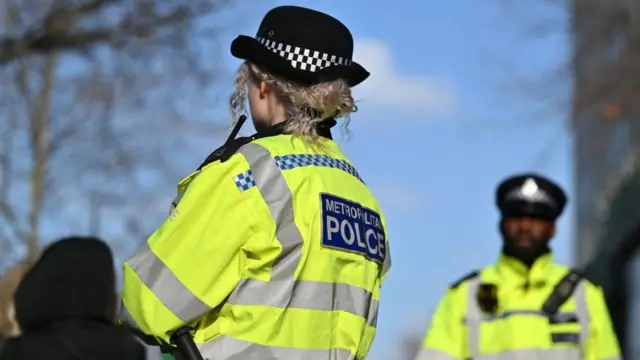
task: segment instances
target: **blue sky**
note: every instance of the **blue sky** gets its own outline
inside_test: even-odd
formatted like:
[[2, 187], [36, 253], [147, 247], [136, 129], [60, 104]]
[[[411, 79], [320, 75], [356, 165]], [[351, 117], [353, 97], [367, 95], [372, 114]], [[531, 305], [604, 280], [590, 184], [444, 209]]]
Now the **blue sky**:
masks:
[[[371, 356], [374, 360], [391, 358], [398, 339], [406, 332], [423, 331], [430, 314], [448, 284], [471, 270], [495, 261], [500, 245], [497, 229], [498, 216], [494, 206], [494, 188], [501, 179], [515, 172], [534, 170], [550, 176], [572, 191], [571, 141], [564, 122], [566, 115], [561, 111], [539, 111], [531, 105], [531, 100], [509, 87], [515, 70], [534, 77], [562, 59], [566, 52], [565, 39], [558, 37], [516, 46], [514, 10], [500, 7], [500, 1], [479, 2], [470, 0], [440, 1], [397, 1], [393, 6], [364, 0], [324, 1], [265, 1], [252, 8], [238, 27], [238, 32], [253, 35], [264, 12], [273, 5], [286, 4], [309, 6], [334, 15], [350, 27], [356, 41], [356, 60], [372, 70], [371, 86], [355, 90], [361, 109], [352, 119], [350, 128], [356, 135], [341, 145], [380, 200], [388, 220], [393, 266], [383, 289], [378, 335]], [[572, 205], [561, 219], [559, 233], [553, 244], [559, 261], [567, 263], [571, 260], [573, 211]], [[392, 63], [380, 64], [386, 55]], [[228, 36], [229, 41], [238, 33], [233, 31]]]
[[[250, 1], [238, 8], [243, 12], [231, 11], [225, 23], [232, 24], [222, 37], [229, 76], [239, 62], [228, 55], [228, 44], [239, 33], [253, 35], [264, 13], [273, 6], [283, 4], [308, 6], [334, 15], [350, 27], [356, 42], [356, 59], [373, 73], [370, 80], [355, 89], [356, 98], [360, 100], [360, 111], [351, 118], [350, 130], [355, 134], [350, 140], [341, 139], [340, 144], [380, 201], [388, 223], [393, 265], [383, 289], [378, 335], [371, 356], [373, 360], [392, 359], [398, 340], [406, 333], [423, 331], [431, 312], [448, 284], [472, 270], [496, 261], [500, 245], [497, 229], [498, 215], [494, 206], [494, 189], [501, 179], [519, 171], [538, 171], [555, 179], [573, 193], [571, 142], [562, 107], [542, 112], [521, 91], [518, 80], [522, 74], [534, 79], [542, 77], [550, 65], [562, 60], [567, 50], [566, 39], [559, 37], [539, 41], [527, 40], [524, 47], [517, 43], [523, 39], [515, 35], [519, 17], [534, 13], [545, 15], [548, 9], [532, 8], [534, 2], [518, 1], [519, 7], [502, 7], [510, 1], [413, 1], [375, 2], [363, 0], [333, 1], [304, 0], [278, 1]], [[573, 207], [571, 203], [561, 219], [559, 233], [553, 244], [559, 262], [570, 263], [572, 247]], [[198, 145], [185, 167], [195, 164], [214, 147], [210, 138]], [[158, 203], [159, 212], [165, 213], [176, 188], [168, 187]], [[550, 97], [566, 88], [560, 78], [549, 91]]]

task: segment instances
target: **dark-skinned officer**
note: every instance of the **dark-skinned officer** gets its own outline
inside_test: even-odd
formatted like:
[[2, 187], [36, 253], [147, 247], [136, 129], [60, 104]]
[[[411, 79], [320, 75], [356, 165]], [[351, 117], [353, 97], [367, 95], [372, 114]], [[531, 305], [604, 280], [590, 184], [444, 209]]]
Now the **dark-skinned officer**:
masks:
[[554, 263], [549, 245], [556, 232], [556, 221], [563, 211], [567, 201], [565, 193], [556, 183], [542, 176], [533, 173], [517, 175], [506, 179], [497, 187], [496, 200], [501, 216], [499, 228], [503, 241], [503, 247], [497, 263], [472, 272], [451, 285], [437, 307], [425, 336], [421, 350], [416, 359], [423, 360], [460, 360], [464, 359], [485, 360], [569, 359], [606, 360], [620, 359], [619, 346], [612, 327], [601, 289], [582, 277], [579, 271]]

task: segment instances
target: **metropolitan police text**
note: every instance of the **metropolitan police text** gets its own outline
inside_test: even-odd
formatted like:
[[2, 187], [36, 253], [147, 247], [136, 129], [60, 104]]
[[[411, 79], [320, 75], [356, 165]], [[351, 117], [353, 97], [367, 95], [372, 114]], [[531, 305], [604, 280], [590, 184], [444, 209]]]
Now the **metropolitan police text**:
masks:
[[385, 234], [379, 214], [358, 204], [345, 199], [326, 194], [321, 195], [323, 218], [323, 245], [329, 247], [347, 251], [359, 253], [377, 262], [383, 262], [385, 255]]

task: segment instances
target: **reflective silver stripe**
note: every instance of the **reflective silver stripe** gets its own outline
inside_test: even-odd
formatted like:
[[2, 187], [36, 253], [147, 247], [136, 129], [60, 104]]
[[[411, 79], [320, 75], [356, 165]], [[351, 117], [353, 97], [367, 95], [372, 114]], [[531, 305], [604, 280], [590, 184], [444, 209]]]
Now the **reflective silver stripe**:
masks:
[[580, 347], [582, 352], [584, 352], [584, 347], [587, 341], [589, 336], [590, 322], [590, 318], [587, 304], [586, 287], [586, 280], [581, 280], [574, 291], [573, 296], [576, 306], [576, 311], [580, 324]]
[[283, 249], [279, 257], [274, 263], [270, 280], [242, 279], [229, 298], [228, 303], [242, 305], [262, 305], [281, 308], [292, 307], [320, 310], [343, 310], [366, 318], [373, 327], [377, 318], [378, 302], [372, 299], [372, 294], [364, 289], [345, 284], [310, 281], [295, 281], [294, 276], [300, 260], [304, 240], [294, 221], [293, 196], [280, 169], [268, 149], [254, 143], [248, 143], [238, 150], [243, 155], [250, 166], [256, 187], [260, 192], [270, 211], [276, 225], [276, 237]]
[[[470, 354], [473, 359], [479, 358], [480, 354], [480, 325], [482, 321], [491, 321], [507, 317], [509, 315], [522, 314], [546, 316], [542, 312], [534, 310], [517, 310], [493, 316], [483, 316], [476, 299], [476, 295], [478, 287], [481, 283], [481, 277], [478, 276], [468, 281], [467, 313], [465, 319], [468, 330], [468, 343]], [[580, 281], [575, 290], [573, 296], [576, 306], [576, 314], [580, 323], [580, 351], [579, 355], [581, 356], [584, 350], [584, 344], [588, 338], [589, 330], [589, 315], [586, 297], [586, 288], [585, 281]], [[554, 318], [557, 320], [563, 320], [562, 318], [571, 315], [570, 313], [560, 313]], [[488, 355], [482, 355], [482, 360], [483, 358]], [[494, 357], [499, 355], [490, 355]]]
[[522, 349], [504, 352], [497, 354], [486, 354], [478, 357], [474, 357], [473, 360], [553, 360], [581, 360], [582, 358], [578, 350], [574, 347], [555, 347], [557, 348], [543, 349]]
[[422, 348], [418, 353], [414, 360], [462, 360], [457, 358], [438, 350], [427, 348]]
[[482, 282], [482, 277], [479, 275], [467, 281], [468, 286], [467, 307], [465, 321], [467, 325], [468, 343], [468, 348], [472, 359], [478, 359], [480, 355], [480, 325], [482, 321], [482, 312], [476, 299], [476, 294], [479, 286]]
[[379, 302], [376, 300], [372, 299], [369, 308], [368, 315], [366, 316], [367, 322], [367, 324], [373, 327], [377, 327], [377, 323], [379, 308]]
[[382, 273], [383, 276], [387, 274], [390, 269], [391, 265], [391, 258], [389, 244], [387, 241], [386, 247], [385, 258], [383, 262]]
[[197, 319], [211, 310], [211, 308], [190, 291], [156, 255], [149, 247], [146, 241], [136, 253], [127, 262], [140, 279], [168, 310], [185, 323], [188, 323]]
[[[287, 296], [274, 296], [283, 291], [282, 282], [264, 282], [257, 280], [245, 279], [240, 282], [228, 301], [233, 304], [244, 305], [263, 305], [282, 308], [291, 307], [305, 308], [316, 310], [341, 310], [367, 318], [370, 325], [375, 326], [377, 321], [378, 301], [372, 299], [372, 294], [364, 289], [344, 284], [338, 284], [322, 282], [298, 281], [293, 284], [295, 291]], [[149, 248], [146, 242], [137, 253], [128, 262], [141, 280], [158, 298], [169, 310], [186, 323], [195, 320], [212, 309], [188, 290]], [[130, 323], [133, 319], [123, 305], [121, 318]], [[130, 325], [136, 325], [133, 321]]]
[[[282, 252], [272, 267], [270, 282], [285, 281], [292, 293], [293, 277], [301, 256], [303, 239], [295, 223], [293, 207], [293, 196], [280, 169], [267, 149], [254, 143], [249, 143], [240, 148], [239, 152], [243, 154], [252, 171], [256, 186], [260, 192], [270, 211], [276, 226], [276, 237], [282, 247]], [[235, 292], [231, 298], [241, 295]]]
[[554, 315], [550, 316], [542, 311], [534, 310], [522, 309], [524, 310], [510, 310], [499, 314], [495, 314], [483, 315], [482, 320], [485, 321], [492, 321], [501, 320], [512, 316], [519, 315], [526, 315], [543, 317], [548, 318], [554, 324], [561, 324], [565, 323], [578, 322], [577, 313], [558, 313]]
[[292, 288], [282, 282], [272, 282], [252, 281], [246, 278], [237, 287], [228, 303], [239, 305], [261, 305], [279, 308], [300, 308], [316, 310], [340, 310], [364, 317], [369, 315], [371, 307], [375, 307], [377, 312], [378, 302], [372, 298], [372, 294], [365, 289], [340, 283], [335, 283], [308, 281], [295, 281]]
[[314, 349], [305, 349], [265, 346], [240, 340], [226, 336], [221, 336], [203, 344], [198, 344], [198, 347], [205, 360], [355, 360], [356, 356], [344, 349], [330, 349], [326, 350]]
[[[242, 279], [228, 298], [229, 304], [244, 305], [260, 305], [283, 308], [292, 307], [319, 310], [341, 310], [365, 317], [370, 325], [376, 326], [378, 307], [378, 302], [372, 299], [371, 293], [361, 288], [344, 284], [307, 281], [295, 281], [295, 272], [301, 259], [303, 239], [294, 221], [293, 196], [280, 170], [267, 148], [249, 142], [238, 151], [243, 154], [250, 166], [256, 185], [269, 209], [276, 225], [275, 234], [282, 247], [282, 252], [272, 267], [270, 280]], [[163, 304], [185, 322], [192, 321], [212, 310], [187, 289], [150, 249], [146, 243], [128, 262], [145, 285], [149, 287]], [[260, 359], [269, 359], [270, 348], [248, 343], [222, 336], [217, 342], [225, 345], [215, 345], [216, 349], [230, 353], [229, 357], [221, 357], [226, 360], [239, 358], [251, 360], [253, 355]], [[291, 352], [300, 352], [304, 359], [332, 359], [340, 360], [353, 358], [347, 350], [310, 350], [276, 349], [284, 354]], [[220, 353], [215, 352], [215, 359], [219, 359]]]

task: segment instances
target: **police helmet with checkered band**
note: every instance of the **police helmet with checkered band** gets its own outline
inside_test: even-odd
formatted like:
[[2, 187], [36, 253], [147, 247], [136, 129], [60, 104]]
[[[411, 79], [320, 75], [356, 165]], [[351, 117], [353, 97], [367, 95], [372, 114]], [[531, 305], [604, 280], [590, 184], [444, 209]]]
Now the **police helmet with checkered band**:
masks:
[[306, 8], [294, 6], [280, 6], [269, 11], [263, 19], [255, 37], [240, 35], [231, 43], [231, 52], [233, 56], [256, 64], [285, 79], [307, 85], [343, 79], [352, 87], [361, 83], [369, 76], [369, 72], [360, 65], [352, 60], [353, 52], [353, 38], [348, 28], [338, 20], [324, 13]]
[[562, 213], [567, 202], [567, 197], [562, 188], [551, 180], [543, 176], [533, 173], [525, 173], [508, 178], [499, 184], [496, 193], [496, 203], [501, 212], [503, 217], [515, 217], [526, 216], [544, 219], [551, 221], [555, 221]]

